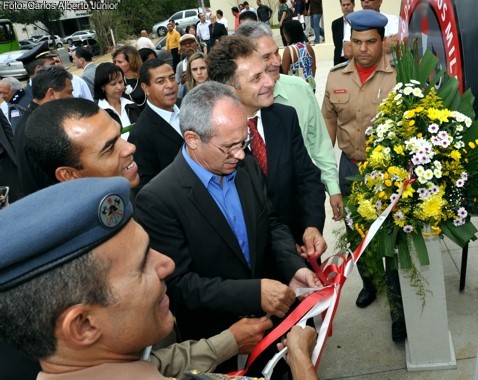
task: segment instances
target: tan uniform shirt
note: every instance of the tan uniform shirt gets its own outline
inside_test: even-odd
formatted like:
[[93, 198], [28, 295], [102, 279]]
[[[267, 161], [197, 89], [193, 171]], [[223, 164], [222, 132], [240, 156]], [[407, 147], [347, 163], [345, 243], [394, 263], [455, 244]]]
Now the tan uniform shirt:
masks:
[[65, 380], [86, 379], [117, 380], [126, 379], [130, 380], [151, 379], [161, 379], [178, 376], [185, 371], [198, 370], [202, 372], [213, 371], [217, 365], [239, 353], [236, 341], [230, 330], [226, 330], [208, 339], [202, 339], [198, 341], [187, 341], [151, 351], [150, 362], [140, 361], [125, 363], [109, 363], [81, 370], [55, 375], [42, 372], [38, 375], [37, 380]]
[[339, 148], [352, 160], [362, 161], [366, 159], [365, 144], [365, 130], [372, 125], [372, 119], [376, 114], [378, 106], [396, 84], [396, 75], [395, 70], [390, 64], [388, 56], [383, 56], [378, 65], [376, 70], [366, 82], [362, 84], [353, 59], [344, 67], [333, 69], [328, 76], [322, 108], [323, 119], [335, 119], [337, 123], [336, 137]]
[[83, 380], [87, 379], [108, 380], [137, 380], [146, 379], [151, 380], [156, 379], [160, 380], [166, 378], [158, 372], [157, 368], [151, 363], [144, 361], [135, 361], [137, 362], [117, 363], [108, 363], [71, 372], [59, 374], [47, 374], [43, 372], [39, 373], [37, 380]]

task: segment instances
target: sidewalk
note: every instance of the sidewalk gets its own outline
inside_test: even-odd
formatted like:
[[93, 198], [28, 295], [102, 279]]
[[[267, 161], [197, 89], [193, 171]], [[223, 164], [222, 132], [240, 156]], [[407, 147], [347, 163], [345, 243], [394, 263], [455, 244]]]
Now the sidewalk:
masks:
[[[470, 243], [466, 286], [463, 293], [458, 292], [461, 261], [461, 249], [446, 238], [442, 244], [449, 326], [456, 356], [457, 368], [452, 370], [409, 372], [406, 368], [405, 343], [395, 344], [391, 338], [391, 323], [388, 305], [385, 294], [380, 295], [375, 302], [365, 309], [360, 309], [354, 304], [362, 285], [356, 269], [345, 283], [333, 326], [333, 335], [327, 340], [318, 373], [321, 380], [344, 379], [378, 380], [413, 379], [442, 380], [463, 380], [474, 379], [478, 342], [478, 242]], [[317, 89], [316, 96], [321, 106], [327, 75], [332, 65], [332, 60], [318, 60], [317, 65]], [[327, 218], [324, 235], [329, 247], [325, 255], [327, 256], [333, 253], [336, 237], [333, 231], [342, 227], [343, 223], [331, 221], [330, 205], [326, 202]], [[474, 223], [478, 226], [478, 219], [473, 218]], [[336, 148], [336, 158], [340, 154]]]

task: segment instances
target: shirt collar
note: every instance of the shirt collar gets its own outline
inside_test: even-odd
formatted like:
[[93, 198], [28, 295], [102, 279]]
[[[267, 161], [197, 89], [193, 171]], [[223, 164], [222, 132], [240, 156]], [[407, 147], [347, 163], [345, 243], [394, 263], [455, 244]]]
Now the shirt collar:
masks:
[[[219, 182], [220, 178], [215, 174], [209, 171], [200, 165], [191, 158], [188, 153], [186, 149], [186, 144], [184, 144], [181, 151], [184, 158], [193, 171], [207, 189], [211, 181]], [[237, 173], [235, 169], [231, 174], [223, 176], [223, 179], [228, 182], [234, 180]]]
[[147, 103], [151, 109], [164, 119], [166, 121], [170, 124], [173, 117], [178, 117], [179, 113], [179, 109], [176, 104], [173, 107], [173, 111], [168, 111], [158, 107], [152, 104], [148, 98]]
[[284, 99], [288, 100], [289, 96], [288, 98], [287, 92], [282, 85], [281, 78], [282, 78], [284, 74], [280, 74], [280, 76], [279, 80], [277, 80], [274, 86], [273, 97], [276, 98], [279, 96]]

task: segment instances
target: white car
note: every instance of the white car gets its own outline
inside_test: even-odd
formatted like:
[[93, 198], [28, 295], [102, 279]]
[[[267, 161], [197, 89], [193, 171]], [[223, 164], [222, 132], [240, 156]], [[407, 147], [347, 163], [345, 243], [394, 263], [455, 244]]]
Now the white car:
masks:
[[96, 32], [93, 30], [82, 30], [75, 32], [72, 34], [63, 38], [63, 42], [68, 44], [71, 45], [72, 43], [90, 38], [96, 39]]
[[[174, 20], [178, 28], [183, 29], [190, 25], [195, 25], [199, 21], [198, 14], [203, 12], [201, 8], [194, 8], [177, 12], [164, 21], [156, 24], [152, 28], [152, 33], [156, 34], [160, 37], [165, 36], [167, 32], [167, 25], [170, 20]], [[206, 17], [208, 20], [211, 13], [210, 8], [206, 8]]]
[[21, 61], [15, 60], [25, 53], [25, 50], [20, 50], [18, 51], [7, 52], [0, 55], [0, 78], [9, 77], [14, 77], [18, 79], [23, 79], [29, 77]]
[[62, 38], [57, 35], [55, 35], [55, 43], [53, 46], [51, 35], [43, 35], [42, 37], [35, 39], [35, 42], [36, 44], [41, 43], [44, 41], [48, 41], [48, 45], [51, 47], [54, 47], [59, 48], [63, 47]]

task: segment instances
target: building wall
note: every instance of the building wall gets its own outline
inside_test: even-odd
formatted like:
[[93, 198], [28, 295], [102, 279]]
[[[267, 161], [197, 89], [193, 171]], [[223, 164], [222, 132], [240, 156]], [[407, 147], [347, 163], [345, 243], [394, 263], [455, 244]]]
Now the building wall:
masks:
[[[64, 11], [63, 15], [60, 20], [56, 21], [52, 27], [53, 31], [61, 37], [68, 35], [78, 30], [89, 28], [89, 21], [90, 13], [88, 9], [86, 9], [86, 2], [78, 1], [75, 2], [59, 0], [41, 0], [47, 3], [53, 3], [56, 5], [61, 4], [62, 8]], [[29, 25], [13, 24], [19, 40], [27, 38], [35, 34], [46, 34], [45, 31], [33, 25]], [[74, 9], [75, 4], [79, 9]]]

